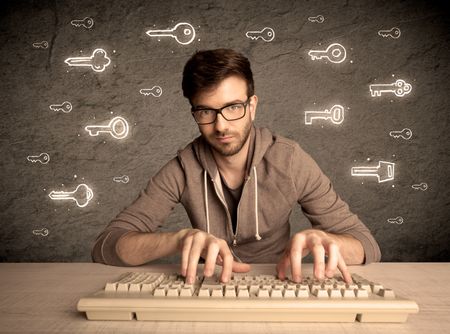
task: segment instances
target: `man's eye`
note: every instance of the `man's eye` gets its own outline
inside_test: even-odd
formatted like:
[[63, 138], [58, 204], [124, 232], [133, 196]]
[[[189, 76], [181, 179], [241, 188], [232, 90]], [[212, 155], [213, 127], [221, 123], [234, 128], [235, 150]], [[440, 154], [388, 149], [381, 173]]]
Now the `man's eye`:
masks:
[[235, 105], [231, 105], [226, 108], [230, 111], [237, 111], [243, 106], [239, 104], [233, 104]]
[[200, 116], [207, 116], [211, 115], [214, 111], [205, 109], [206, 110], [199, 110], [198, 112]]

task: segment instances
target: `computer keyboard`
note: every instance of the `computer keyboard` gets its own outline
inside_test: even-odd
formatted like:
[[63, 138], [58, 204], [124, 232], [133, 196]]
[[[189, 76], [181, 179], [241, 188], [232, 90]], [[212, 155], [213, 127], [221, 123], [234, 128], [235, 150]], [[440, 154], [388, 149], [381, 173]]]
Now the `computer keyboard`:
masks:
[[415, 302], [398, 296], [390, 289], [377, 282], [373, 282], [355, 274], [352, 275], [353, 283], [347, 284], [338, 276], [320, 281], [308, 276], [299, 283], [279, 279], [273, 275], [251, 275], [234, 273], [231, 280], [225, 284], [219, 282], [216, 276], [210, 277], [197, 276], [194, 284], [186, 284], [183, 275], [146, 272], [128, 272], [119, 277], [116, 281], [106, 283], [104, 289], [79, 300], [77, 307], [79, 312], [85, 312], [88, 320], [123, 320], [182, 321], [246, 321], [269, 322], [369, 322], [405, 322], [409, 314], [418, 312], [418, 306]]

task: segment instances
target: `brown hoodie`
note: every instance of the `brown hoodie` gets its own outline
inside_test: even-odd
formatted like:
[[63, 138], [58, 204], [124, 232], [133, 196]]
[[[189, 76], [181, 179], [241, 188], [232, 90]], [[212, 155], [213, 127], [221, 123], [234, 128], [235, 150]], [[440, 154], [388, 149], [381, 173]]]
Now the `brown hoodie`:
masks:
[[365, 263], [380, 261], [381, 254], [377, 243], [367, 228], [335, 192], [329, 179], [325, 176], [316, 163], [296, 142], [271, 133], [269, 129], [253, 127], [251, 131], [251, 144], [253, 151], [249, 172], [245, 179], [238, 208], [236, 234], [233, 233], [231, 218], [223, 192], [220, 175], [208, 144], [200, 136], [178, 153], [177, 157], [171, 160], [152, 178], [135, 202], [118, 214], [97, 238], [92, 251], [93, 261], [113, 265], [129, 265], [121, 260], [117, 254], [116, 245], [119, 238], [129, 231], [154, 232], [163, 224], [176, 204], [181, 202], [186, 210], [193, 228], [203, 230], [227, 241], [236, 260], [249, 263], [277, 263], [290, 238], [290, 228], [289, 219], [293, 206], [299, 203], [304, 213], [314, 228], [337, 234], [349, 234], [361, 242], [365, 252]]

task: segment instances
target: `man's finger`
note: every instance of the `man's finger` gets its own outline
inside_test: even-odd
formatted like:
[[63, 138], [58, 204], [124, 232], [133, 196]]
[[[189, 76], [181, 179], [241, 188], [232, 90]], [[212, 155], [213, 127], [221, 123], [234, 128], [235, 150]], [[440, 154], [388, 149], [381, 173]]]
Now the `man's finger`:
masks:
[[303, 249], [305, 248], [305, 237], [302, 235], [295, 235], [292, 240], [290, 247], [290, 259], [291, 268], [292, 280], [298, 283], [301, 281], [301, 269]]
[[332, 242], [327, 245], [328, 251], [328, 260], [326, 265], [326, 269], [325, 273], [326, 277], [331, 278], [333, 277], [337, 269], [338, 262], [340, 254], [339, 251], [339, 247], [334, 243]]
[[277, 275], [279, 279], [283, 280], [287, 277], [286, 272], [287, 270], [290, 265], [290, 259], [289, 255], [287, 251], [286, 250], [283, 254], [276, 267]]
[[220, 248], [217, 242], [213, 242], [209, 244], [206, 257], [205, 260], [204, 271], [204, 275], [208, 277], [210, 277], [214, 272], [215, 266], [217, 261]]
[[338, 267], [341, 272], [345, 282], [348, 283], [353, 283], [351, 275], [348, 270], [347, 266], [344, 260], [340, 254], [338, 262]]
[[202, 235], [198, 234], [194, 236], [191, 248], [189, 255], [188, 264], [186, 275], [186, 281], [189, 285], [194, 283], [197, 272], [197, 268], [201, 253], [204, 247], [204, 238]]
[[251, 268], [250, 264], [246, 263], [239, 262], [235, 261], [233, 261], [232, 266], [232, 272], [240, 273], [244, 273], [250, 271], [251, 269]]
[[233, 260], [234, 260], [226, 242], [224, 242], [220, 250], [220, 254], [222, 258], [223, 262], [221, 281], [225, 283], [231, 278]]
[[316, 278], [320, 280], [324, 278], [325, 264], [325, 250], [322, 244], [318, 242], [313, 242], [311, 246], [309, 247], [313, 246], [311, 250], [313, 254], [314, 262], [314, 274]]
[[184, 239], [183, 244], [181, 255], [181, 274], [185, 277], [186, 277], [188, 264], [189, 259], [189, 255], [192, 245], [193, 240], [192, 236], [189, 236]]

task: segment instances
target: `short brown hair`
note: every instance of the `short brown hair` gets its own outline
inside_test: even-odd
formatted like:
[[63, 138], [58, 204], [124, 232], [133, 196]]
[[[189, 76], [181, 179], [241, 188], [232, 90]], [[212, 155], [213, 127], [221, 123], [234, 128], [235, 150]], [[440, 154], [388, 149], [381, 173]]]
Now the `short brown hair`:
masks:
[[234, 75], [239, 76], [247, 82], [247, 97], [254, 95], [254, 82], [249, 60], [239, 52], [229, 49], [216, 49], [214, 50], [205, 50], [196, 52], [188, 61], [184, 67], [182, 84], [183, 94], [192, 104], [192, 99], [199, 93], [212, 89], [216, 86], [223, 80]]

